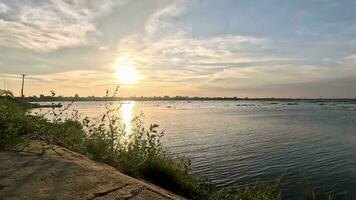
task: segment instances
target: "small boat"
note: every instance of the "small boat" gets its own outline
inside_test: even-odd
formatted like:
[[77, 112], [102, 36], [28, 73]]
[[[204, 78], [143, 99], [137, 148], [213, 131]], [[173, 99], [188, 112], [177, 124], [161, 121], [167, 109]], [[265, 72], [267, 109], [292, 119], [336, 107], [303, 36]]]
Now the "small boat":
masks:
[[287, 103], [287, 105], [300, 105], [298, 103], [294, 102], [289, 102], [291, 103]]
[[53, 104], [42, 104], [44, 105], [39, 104], [35, 104], [34, 107], [37, 108], [61, 108], [63, 105], [60, 103], [54, 104], [56, 103], [51, 103]]

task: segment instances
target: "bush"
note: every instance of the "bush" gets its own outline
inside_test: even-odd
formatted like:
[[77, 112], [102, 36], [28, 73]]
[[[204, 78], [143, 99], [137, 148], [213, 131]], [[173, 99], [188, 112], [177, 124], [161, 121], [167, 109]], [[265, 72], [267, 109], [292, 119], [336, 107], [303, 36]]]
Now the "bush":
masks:
[[138, 116], [132, 120], [133, 127], [131, 133], [127, 133], [123, 124], [120, 123], [120, 119], [115, 115], [115, 111], [121, 107], [111, 109], [111, 102], [105, 102], [106, 112], [101, 116], [99, 121], [92, 122], [87, 117], [83, 120], [82, 124], [87, 134], [85, 145], [87, 154], [93, 159], [107, 163], [117, 168], [124, 173], [139, 178], [147, 180], [155, 184], [179, 194], [192, 198], [202, 197], [209, 191], [208, 184], [212, 189], [212, 185], [209, 181], [204, 181], [189, 175], [190, 165], [190, 161], [182, 157], [171, 154], [162, 147], [160, 140], [164, 136], [164, 132], [157, 131], [158, 125], [153, 123], [147, 130], [143, 125], [143, 115]]
[[28, 121], [25, 115], [25, 110], [20, 106], [14, 102], [11, 101], [6, 98], [1, 98], [0, 101], [0, 139], [1, 137], [0, 144], [0, 149], [16, 148], [24, 146], [27, 143], [28, 139], [27, 135], [28, 131], [27, 129]]

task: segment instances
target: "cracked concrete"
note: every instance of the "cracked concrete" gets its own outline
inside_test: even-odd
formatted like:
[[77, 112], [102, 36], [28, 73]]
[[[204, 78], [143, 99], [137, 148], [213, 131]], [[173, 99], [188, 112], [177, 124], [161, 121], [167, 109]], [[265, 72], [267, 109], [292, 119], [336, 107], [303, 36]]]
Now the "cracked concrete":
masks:
[[34, 141], [31, 146], [31, 151], [27, 152], [0, 151], [0, 199], [89, 199], [101, 200], [114, 199], [136, 199], [134, 200], [145, 199], [163, 200], [172, 199], [185, 199], [163, 189], [140, 180], [135, 179], [121, 173], [115, 169], [105, 164], [93, 161], [84, 156], [61, 147], [55, 146], [56, 150], [61, 156], [50, 149], [43, 155], [40, 154], [41, 150], [41, 145], [39, 141]]

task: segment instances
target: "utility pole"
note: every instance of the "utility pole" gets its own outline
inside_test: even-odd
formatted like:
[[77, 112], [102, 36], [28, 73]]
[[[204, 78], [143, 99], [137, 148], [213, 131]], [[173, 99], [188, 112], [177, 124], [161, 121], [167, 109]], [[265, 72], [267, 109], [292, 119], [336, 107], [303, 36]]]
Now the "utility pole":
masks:
[[21, 93], [21, 97], [24, 98], [24, 79], [26, 75], [24, 74], [22, 74], [22, 84]]

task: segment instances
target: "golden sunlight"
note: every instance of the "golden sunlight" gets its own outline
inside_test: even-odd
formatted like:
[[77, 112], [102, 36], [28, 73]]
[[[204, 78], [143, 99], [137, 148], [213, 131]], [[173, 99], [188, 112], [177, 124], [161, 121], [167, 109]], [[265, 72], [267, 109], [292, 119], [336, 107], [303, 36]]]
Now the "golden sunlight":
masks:
[[126, 135], [127, 137], [131, 134], [132, 128], [133, 110], [135, 106], [135, 102], [133, 101], [129, 101], [121, 104], [121, 114], [123, 122], [123, 123], [125, 126], [125, 130], [127, 135]]
[[137, 71], [132, 64], [131, 64], [127, 62], [119, 62], [116, 69], [116, 77], [119, 82], [119, 83], [126, 84], [135, 84], [138, 80], [138, 75]]

